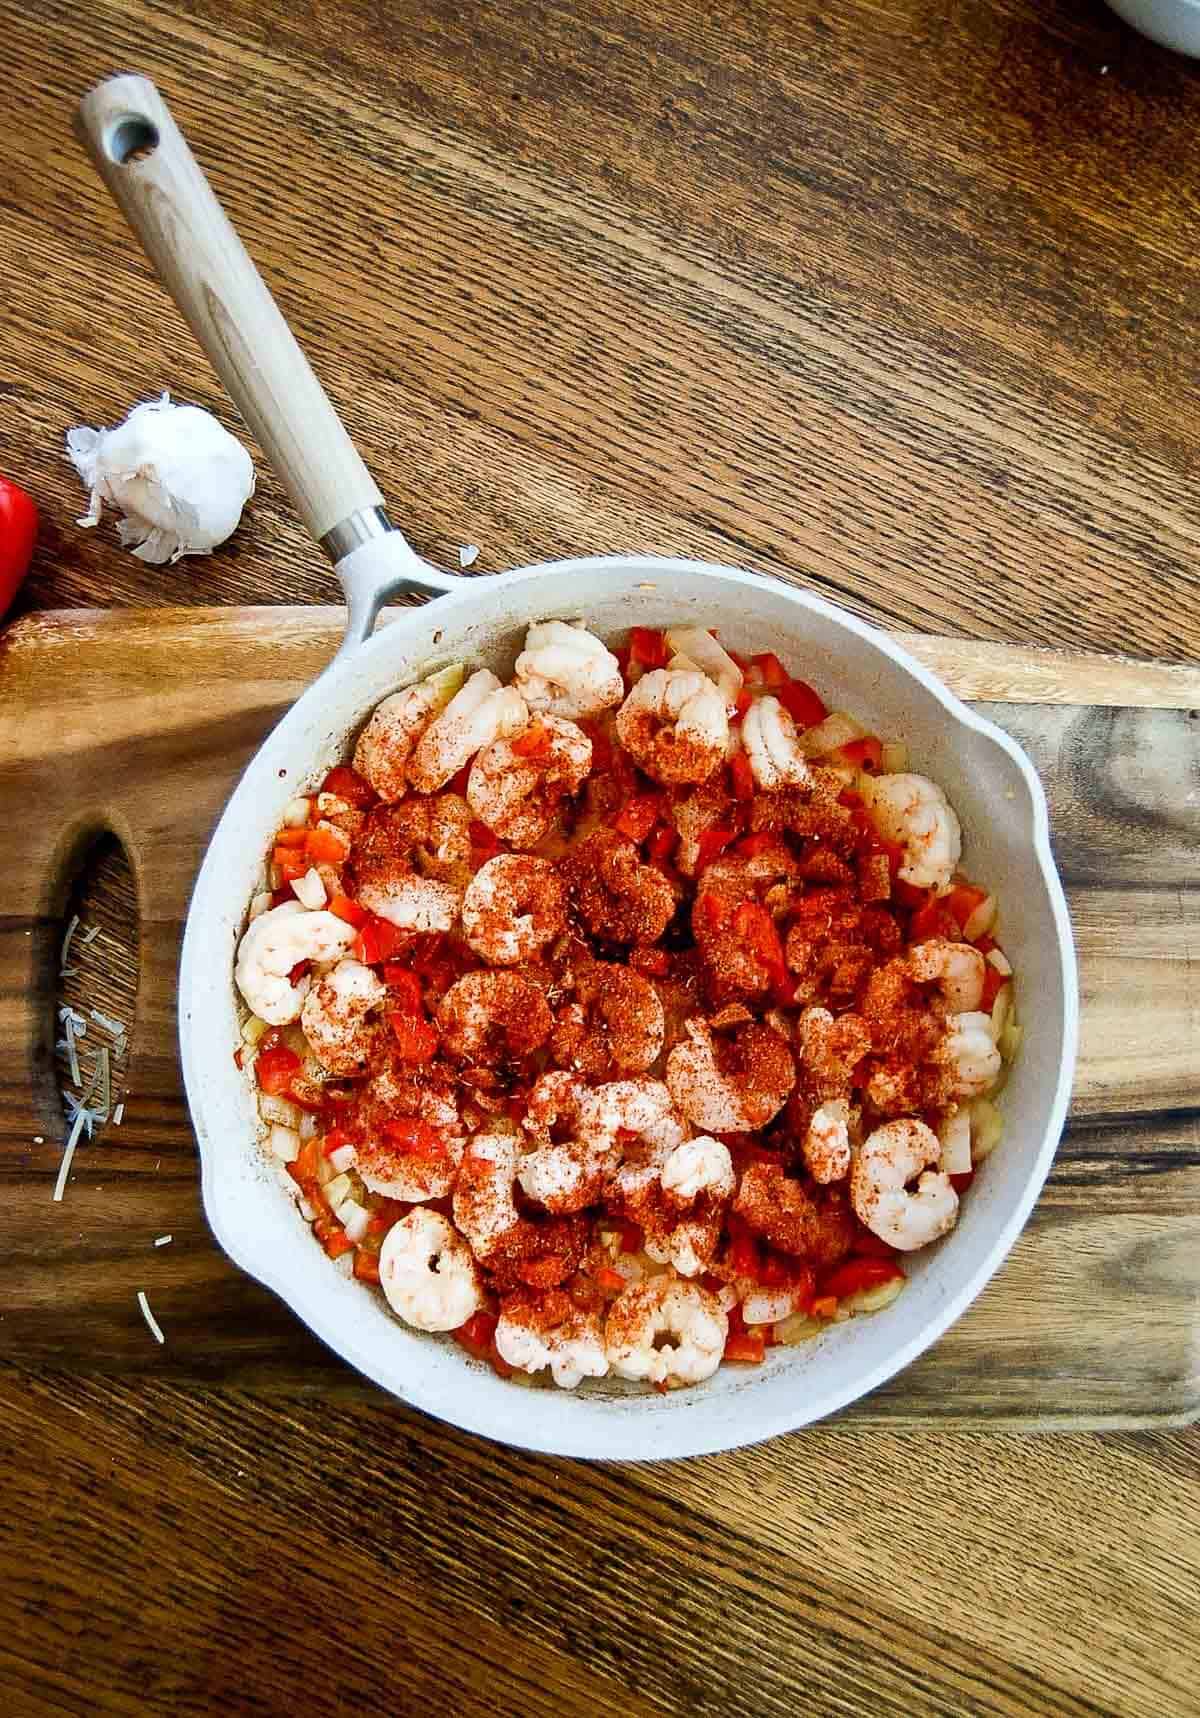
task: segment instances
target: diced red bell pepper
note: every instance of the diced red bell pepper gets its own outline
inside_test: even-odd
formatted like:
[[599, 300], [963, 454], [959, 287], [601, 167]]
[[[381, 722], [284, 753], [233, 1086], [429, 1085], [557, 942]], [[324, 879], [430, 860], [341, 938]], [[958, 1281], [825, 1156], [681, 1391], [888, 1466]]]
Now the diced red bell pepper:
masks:
[[468, 783], [473, 765], [473, 759], [459, 769], [447, 785], [446, 791], [453, 793], [461, 797], [465, 797]]
[[387, 920], [372, 914], [360, 930], [354, 946], [355, 957], [365, 965], [376, 965], [388, 960], [400, 945], [406, 934]]
[[377, 796], [366, 779], [350, 767], [338, 765], [330, 770], [323, 781], [321, 791], [338, 797], [359, 809], [367, 809], [375, 803]]
[[753, 702], [753, 693], [744, 685], [738, 692], [736, 696], [734, 711], [730, 719], [733, 723], [740, 722], [748, 712]]
[[514, 756], [535, 760], [543, 758], [549, 754], [551, 745], [551, 733], [541, 722], [535, 721], [509, 743]]
[[403, 1060], [412, 1064], [421, 1064], [429, 1061], [435, 1053], [438, 1045], [437, 1031], [431, 1023], [410, 1013], [394, 1011], [389, 1014], [389, 1019], [397, 1044], [398, 1052]]
[[381, 1206], [372, 1211], [367, 1227], [368, 1233], [374, 1235], [385, 1233], [413, 1207], [407, 1202], [385, 1198]]
[[301, 1058], [287, 1046], [278, 1042], [267, 1044], [265, 1038], [255, 1060], [255, 1076], [260, 1089], [267, 1094], [277, 1096], [285, 1094], [301, 1068]]
[[356, 1249], [353, 1267], [353, 1274], [356, 1279], [372, 1284], [379, 1284], [380, 1280], [379, 1258], [378, 1254], [360, 1246]]
[[466, 1350], [477, 1358], [487, 1358], [491, 1349], [498, 1321], [497, 1316], [482, 1309], [473, 1314], [464, 1324], [451, 1332], [454, 1339]]
[[468, 832], [472, 847], [482, 854], [491, 856], [500, 850], [500, 842], [494, 831], [479, 820], [471, 820]]
[[423, 989], [418, 975], [400, 963], [389, 962], [384, 965], [383, 978], [392, 993], [392, 1000], [395, 1010], [401, 1014], [420, 1015], [424, 1013]]
[[296, 899], [290, 881], [284, 881], [280, 887], [272, 891], [270, 899], [270, 905], [272, 909]]
[[383, 1124], [383, 1131], [386, 1137], [406, 1154], [436, 1161], [446, 1157], [447, 1147], [438, 1131], [419, 1117], [396, 1118]]
[[309, 861], [304, 852], [296, 849], [276, 846], [273, 850], [272, 861], [283, 881], [291, 882], [305, 875], [309, 868]]
[[751, 858], [759, 855], [777, 843], [778, 837], [768, 831], [761, 831], [742, 837], [736, 844], [734, 851], [740, 856]]
[[321, 1140], [321, 1149], [325, 1156], [331, 1156], [338, 1150], [347, 1145], [352, 1143], [352, 1137], [346, 1130], [338, 1127], [333, 1127], [326, 1131]]
[[755, 783], [749, 759], [744, 751], [739, 750], [732, 755], [729, 762], [733, 794], [736, 799], [743, 801], [751, 800], [755, 793]]
[[757, 669], [760, 683], [776, 694], [789, 683], [790, 676], [774, 652], [755, 654], [751, 659], [752, 666]]
[[903, 1277], [904, 1273], [894, 1259], [872, 1258], [850, 1258], [821, 1281], [821, 1295], [839, 1300]]
[[660, 630], [634, 626], [630, 629], [629, 640], [630, 660], [649, 670], [665, 667], [670, 657], [664, 633]]
[[814, 726], [821, 722], [828, 713], [825, 704], [813, 688], [803, 681], [790, 680], [776, 690], [775, 695], [801, 731]]
[[301, 960], [290, 969], [288, 975], [288, 980], [291, 985], [295, 986], [310, 972], [312, 964], [311, 960]]
[[615, 820], [615, 826], [618, 831], [638, 843], [644, 841], [661, 818], [663, 807], [660, 796], [647, 794], [632, 798], [626, 802]]
[[595, 1280], [601, 1288], [617, 1294], [621, 1294], [628, 1285], [624, 1276], [611, 1266], [602, 1266], [595, 1272]]
[[335, 828], [319, 826], [308, 830], [306, 846], [309, 860], [314, 863], [341, 864], [350, 852], [350, 842], [347, 836]]
[[629, 966], [649, 977], [664, 977], [670, 972], [671, 957], [667, 950], [658, 947], [634, 949], [629, 955]]
[[274, 843], [275, 848], [292, 848], [303, 849], [307, 842], [309, 831], [304, 827], [284, 827], [277, 832]]
[[851, 1251], [852, 1256], [891, 1260], [896, 1258], [897, 1250], [870, 1231], [864, 1228], [855, 1238]]
[[961, 927], [942, 897], [930, 894], [923, 905], [914, 912], [909, 922], [909, 940], [918, 941], [938, 937], [959, 940], [961, 936]]
[[641, 1251], [644, 1245], [644, 1232], [641, 1226], [631, 1220], [622, 1220], [620, 1225], [621, 1241], [621, 1248], [624, 1253], [637, 1253]]
[[329, 900], [328, 910], [344, 922], [357, 929], [367, 924], [371, 916], [368, 911], [343, 894], [336, 894]]
[[1001, 990], [1009, 981], [1009, 977], [1001, 973], [988, 962], [985, 966], [984, 980], [980, 1007], [982, 1011], [990, 1013]]
[[699, 873], [708, 867], [736, 837], [736, 830], [718, 826], [705, 831], [699, 838], [697, 845], [698, 852], [696, 868]]
[[731, 1217], [729, 1221], [730, 1241], [729, 1262], [735, 1274], [757, 1282], [761, 1260], [760, 1250], [754, 1234], [740, 1218]]
[[678, 845], [679, 839], [678, 831], [672, 826], [664, 825], [655, 829], [650, 836], [647, 846], [647, 856], [652, 863], [661, 866], [667, 864]]
[[773, 972], [785, 972], [784, 951], [775, 922], [768, 910], [756, 902], [741, 902], [735, 911], [733, 923], [735, 933], [743, 938], [760, 960]]
[[762, 1364], [764, 1359], [765, 1345], [763, 1334], [759, 1331], [746, 1331], [738, 1333], [730, 1332], [726, 1342], [723, 1355], [724, 1360], [737, 1363], [754, 1364]]
[[0, 615], [7, 611], [29, 567], [37, 534], [38, 518], [37, 509], [31, 497], [15, 483], [0, 476]]
[[841, 764], [872, 772], [878, 771], [882, 764], [882, 743], [876, 736], [868, 735], [848, 741], [833, 751], [832, 758], [835, 763]]
[[972, 885], [960, 884], [954, 886], [944, 898], [945, 904], [958, 922], [960, 928], [964, 927], [974, 912], [987, 898], [987, 892]]
[[520, 1280], [532, 1288], [553, 1288], [561, 1284], [569, 1272], [569, 1263], [564, 1259], [552, 1255], [546, 1257], [524, 1261], [518, 1265], [516, 1273]]
[[971, 1185], [975, 1177], [975, 1170], [950, 1175], [949, 1179], [956, 1193], [961, 1197]]
[[837, 1297], [829, 1295], [823, 1295], [813, 1300], [811, 1308], [811, 1316], [826, 1320], [832, 1320], [836, 1315], [838, 1304]]

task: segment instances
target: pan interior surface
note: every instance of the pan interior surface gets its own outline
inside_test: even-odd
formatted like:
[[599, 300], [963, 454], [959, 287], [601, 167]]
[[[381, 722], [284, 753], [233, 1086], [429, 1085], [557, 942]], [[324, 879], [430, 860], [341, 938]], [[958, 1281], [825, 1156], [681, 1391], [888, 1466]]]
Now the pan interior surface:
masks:
[[[1010, 1249], [1046, 1175], [1065, 1115], [1076, 1037], [1075, 970], [1066, 908], [1052, 863], [1041, 784], [1016, 744], [953, 698], [928, 672], [866, 624], [779, 581], [729, 569], [651, 557], [564, 562], [465, 582], [463, 589], [386, 623], [356, 654], [342, 659], [303, 696], [268, 739], [231, 798], [205, 858], [189, 913], [180, 982], [181, 1045], [189, 1100], [200, 1145], [205, 1206], [216, 1236], [235, 1262], [276, 1290], [333, 1349], [396, 1395], [461, 1426], [510, 1443], [566, 1455], [631, 1459], [668, 1458], [737, 1446], [804, 1425], [874, 1389], [925, 1349], [973, 1299]], [[240, 1028], [231, 965], [250, 899], [260, 885], [264, 857], [286, 802], [344, 757], [355, 732], [381, 697], [448, 660], [509, 674], [531, 620], [578, 619], [611, 641], [635, 625], [689, 624], [715, 628], [734, 651], [775, 650], [793, 673], [813, 682], [830, 708], [846, 708], [887, 738], [906, 742], [913, 767], [944, 787], [964, 826], [964, 866], [999, 895], [1005, 947], [1016, 970], [1025, 1041], [1002, 1098], [1005, 1138], [980, 1171], [952, 1235], [908, 1261], [910, 1287], [885, 1313], [839, 1325], [802, 1348], [772, 1350], [762, 1368], [723, 1367], [706, 1385], [664, 1396], [604, 1379], [574, 1393], [512, 1387], [466, 1356], [451, 1340], [424, 1337], [400, 1325], [377, 1294], [339, 1273], [315, 1245], [277, 1171], [260, 1149], [253, 1090], [232, 1062]]]

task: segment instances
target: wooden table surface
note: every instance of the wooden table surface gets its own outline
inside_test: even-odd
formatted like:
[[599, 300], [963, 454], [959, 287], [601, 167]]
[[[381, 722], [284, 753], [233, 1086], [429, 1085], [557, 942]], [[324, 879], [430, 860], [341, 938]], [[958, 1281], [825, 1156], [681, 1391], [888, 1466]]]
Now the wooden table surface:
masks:
[[[482, 570], [583, 550], [657, 549], [793, 572], [875, 620], [969, 637], [1096, 646], [1183, 661], [1200, 656], [1197, 358], [1200, 328], [1198, 72], [1133, 37], [1094, 0], [845, 3], [822, 11], [757, 0], [512, 0], [504, 6], [353, 0], [94, 0], [0, 0], [12, 98], [0, 137], [0, 467], [35, 491], [47, 522], [21, 607], [331, 600], [332, 580], [267, 470], [239, 536], [213, 559], [153, 569], [75, 523], [82, 496], [60, 449], [69, 425], [106, 422], [161, 388], [232, 414], [69, 134], [72, 103], [99, 75], [136, 68], [158, 79], [416, 547], [444, 565], [472, 541]], [[1200, 1610], [1196, 1433], [989, 1436], [824, 1427], [727, 1457], [661, 1467], [586, 1467], [491, 1448], [391, 1404], [79, 1376], [42, 1364], [0, 1372], [0, 1692], [22, 1713], [589, 1713], [1179, 1714], [1195, 1712]], [[87, 913], [117, 933], [128, 918], [128, 880], [110, 854], [87, 886]], [[115, 933], [98, 985], [118, 996], [132, 972]]]

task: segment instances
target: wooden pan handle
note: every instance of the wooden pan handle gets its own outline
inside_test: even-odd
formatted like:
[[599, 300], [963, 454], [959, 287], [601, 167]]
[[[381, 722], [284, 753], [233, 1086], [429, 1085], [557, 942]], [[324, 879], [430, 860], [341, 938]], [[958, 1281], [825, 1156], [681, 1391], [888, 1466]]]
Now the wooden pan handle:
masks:
[[155, 85], [141, 76], [121, 75], [98, 85], [80, 102], [76, 130], [170, 293], [283, 483], [308, 529], [318, 541], [351, 516], [382, 507], [381, 495], [253, 263], [221, 207]]

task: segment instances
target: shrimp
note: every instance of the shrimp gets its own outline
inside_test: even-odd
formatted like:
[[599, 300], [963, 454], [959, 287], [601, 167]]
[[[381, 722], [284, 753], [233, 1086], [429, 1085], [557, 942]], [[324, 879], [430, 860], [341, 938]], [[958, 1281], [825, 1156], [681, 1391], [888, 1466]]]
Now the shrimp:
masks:
[[492, 672], [482, 668], [471, 676], [440, 713], [427, 725], [408, 763], [408, 781], [419, 792], [432, 793], [442, 787], [483, 748], [498, 739], [507, 738], [520, 732], [528, 724], [528, 708], [516, 688], [504, 688]]
[[675, 896], [669, 881], [657, 867], [641, 862], [637, 847], [629, 838], [611, 829], [598, 830], [566, 854], [558, 866], [572, 901], [592, 934], [606, 941], [644, 945], [658, 942], [675, 912]]
[[935, 1052], [932, 1061], [948, 1070], [951, 1082], [950, 1097], [955, 1098], [972, 1098], [986, 1094], [994, 1085], [1001, 1071], [1001, 1055], [992, 1037], [990, 1016], [984, 1012], [966, 1011], [950, 1016], [946, 1037]]
[[443, 1198], [450, 1193], [466, 1144], [466, 1135], [455, 1101], [448, 1091], [421, 1083], [409, 1075], [397, 1076], [387, 1071], [371, 1080], [354, 1116], [351, 1131], [362, 1135], [354, 1140], [355, 1167], [367, 1188], [390, 1198], [415, 1202]]
[[375, 808], [370, 814], [352, 854], [359, 904], [400, 928], [424, 932], [451, 930], [458, 916], [463, 892], [470, 875], [470, 810], [460, 795], [448, 793]]
[[800, 747], [794, 720], [774, 696], [765, 696], [756, 700], [747, 711], [742, 724], [743, 743], [755, 782], [762, 790], [771, 791], [789, 787], [812, 787], [817, 782], [814, 772]]
[[384, 1237], [379, 1256], [379, 1281], [391, 1308], [407, 1323], [426, 1332], [440, 1332], [459, 1328], [483, 1305], [483, 1294], [476, 1266], [466, 1243], [442, 1214], [420, 1206], [392, 1225]]
[[719, 775], [701, 784], [687, 797], [673, 807], [671, 814], [680, 839], [674, 862], [684, 876], [693, 877], [699, 862], [701, 837], [709, 830], [718, 827], [729, 817], [734, 803]]
[[[899, 1250], [908, 1251], [922, 1248], [955, 1227], [959, 1200], [947, 1174], [928, 1169], [939, 1162], [941, 1148], [936, 1134], [924, 1123], [911, 1117], [884, 1123], [867, 1137], [856, 1156], [851, 1171], [851, 1199], [858, 1218], [873, 1234]], [[908, 1191], [907, 1184], [919, 1176], [915, 1192]]]
[[985, 976], [985, 960], [980, 951], [969, 943], [949, 941], [943, 938], [932, 938], [913, 946], [908, 953], [908, 968], [913, 981], [922, 984], [934, 984], [949, 1010], [955, 1014], [977, 1010], [982, 999]]
[[443, 1036], [443, 1049], [466, 1062], [490, 1065], [522, 1059], [540, 1048], [549, 1036], [553, 1022], [545, 996], [537, 984], [518, 974], [504, 971], [470, 972], [452, 984], [438, 1006], [438, 1020]]
[[642, 1073], [649, 1069], [660, 1055], [664, 1043], [665, 1019], [663, 1004], [653, 985], [642, 975], [626, 967], [598, 961], [585, 967], [574, 983], [574, 1000], [559, 1010], [550, 1044], [552, 1054], [561, 1067], [578, 1071], [593, 1079], [606, 1079], [617, 1073]]
[[587, 1140], [603, 1150], [614, 1143], [624, 1134], [626, 1145], [631, 1139], [643, 1141], [665, 1161], [667, 1155], [687, 1137], [687, 1129], [676, 1110], [667, 1086], [662, 1081], [642, 1077], [613, 1081], [585, 1091], [580, 1101], [581, 1132]]
[[526, 1195], [555, 1214], [577, 1212], [600, 1197], [606, 1175], [615, 1165], [619, 1157], [615, 1135], [607, 1136], [583, 1106], [588, 1089], [573, 1073], [557, 1070], [541, 1075], [530, 1094], [523, 1126], [536, 1144], [521, 1160], [517, 1176]]
[[879, 834], [886, 840], [902, 845], [904, 855], [897, 874], [902, 881], [917, 887], [946, 890], [961, 855], [961, 830], [959, 820], [939, 785], [922, 776], [913, 774], [885, 774], [863, 777], [858, 788]]
[[828, 1099], [817, 1108], [810, 1122], [802, 1147], [804, 1161], [815, 1181], [826, 1185], [842, 1179], [850, 1170], [852, 1158], [850, 1138], [850, 1108], [847, 1098]]
[[306, 975], [293, 984], [288, 976], [298, 964], [308, 961], [321, 963], [335, 961], [347, 951], [357, 932], [327, 910], [306, 911], [298, 901], [289, 901], [259, 914], [250, 923], [238, 946], [234, 975], [239, 989], [252, 1012], [272, 1025], [284, 1025], [298, 1019], [311, 982]]
[[306, 995], [301, 1013], [301, 1024], [305, 1038], [323, 1068], [333, 1075], [352, 1076], [362, 1073], [378, 1041], [380, 1026], [372, 1017], [388, 994], [387, 988], [370, 968], [349, 957], [341, 959]]
[[843, 1098], [851, 1091], [856, 1070], [872, 1047], [872, 1035], [866, 1023], [857, 1013], [847, 1013], [836, 1018], [823, 1007], [807, 1007], [796, 1022], [800, 1065], [805, 1078], [805, 1087], [824, 1099]]
[[353, 756], [353, 767], [386, 803], [403, 799], [408, 789], [406, 774], [412, 751], [432, 718], [445, 701], [432, 682], [427, 681], [406, 688], [386, 698], [378, 705], [359, 736]]
[[753, 1022], [718, 1040], [704, 1022], [693, 1018], [684, 1025], [689, 1038], [674, 1047], [667, 1060], [666, 1083], [676, 1106], [696, 1126], [710, 1133], [754, 1131], [766, 1125], [782, 1108], [795, 1082], [793, 1058], [784, 1040], [769, 1027]]
[[546, 1295], [539, 1301], [528, 1295], [516, 1294], [504, 1302], [495, 1333], [496, 1348], [502, 1359], [518, 1370], [531, 1374], [550, 1368], [555, 1384], [564, 1389], [575, 1389], [585, 1377], [602, 1377], [608, 1373], [609, 1367], [599, 1316], [576, 1307], [565, 1294]]
[[453, 1198], [453, 1211], [455, 1223], [470, 1245], [477, 1258], [485, 1263], [500, 1241], [520, 1220], [513, 1196], [519, 1153], [519, 1141], [513, 1132], [496, 1129], [474, 1135], [460, 1163]]
[[620, 703], [625, 691], [619, 661], [598, 638], [581, 628], [553, 620], [530, 625], [523, 650], [516, 661], [514, 685], [531, 710], [574, 720], [589, 719]]
[[736, 1182], [730, 1153], [723, 1143], [704, 1135], [679, 1144], [668, 1155], [661, 1169], [659, 1189], [647, 1189], [650, 1197], [631, 1202], [633, 1212], [645, 1227], [645, 1252], [655, 1262], [671, 1264], [682, 1277], [695, 1277], [710, 1266], [718, 1247], [725, 1206], [734, 1193]]
[[728, 1334], [728, 1318], [715, 1297], [697, 1284], [665, 1274], [627, 1288], [610, 1307], [605, 1330], [606, 1354], [612, 1371], [626, 1379], [643, 1380], [673, 1388], [700, 1382], [712, 1375], [720, 1364]]
[[840, 1262], [850, 1250], [856, 1227], [843, 1187], [835, 1186], [813, 1190], [787, 1175], [782, 1163], [755, 1161], [745, 1166], [732, 1210], [775, 1249], [804, 1258], [818, 1269], [827, 1269]]
[[729, 737], [729, 727], [723, 695], [704, 674], [685, 670], [654, 669], [644, 675], [629, 693], [616, 716], [616, 732], [620, 742], [647, 774], [661, 783], [704, 782], [724, 764]]
[[542, 715], [515, 741], [499, 738], [476, 755], [467, 784], [466, 797], [475, 816], [505, 842], [522, 849], [534, 848], [552, 829], [562, 798], [577, 792], [591, 769], [592, 742], [579, 726], [558, 716]]
[[463, 933], [473, 952], [493, 966], [511, 966], [530, 960], [566, 926], [566, 901], [564, 888], [555, 869], [548, 861], [526, 854], [500, 854], [486, 862], [472, 878], [462, 902]]

